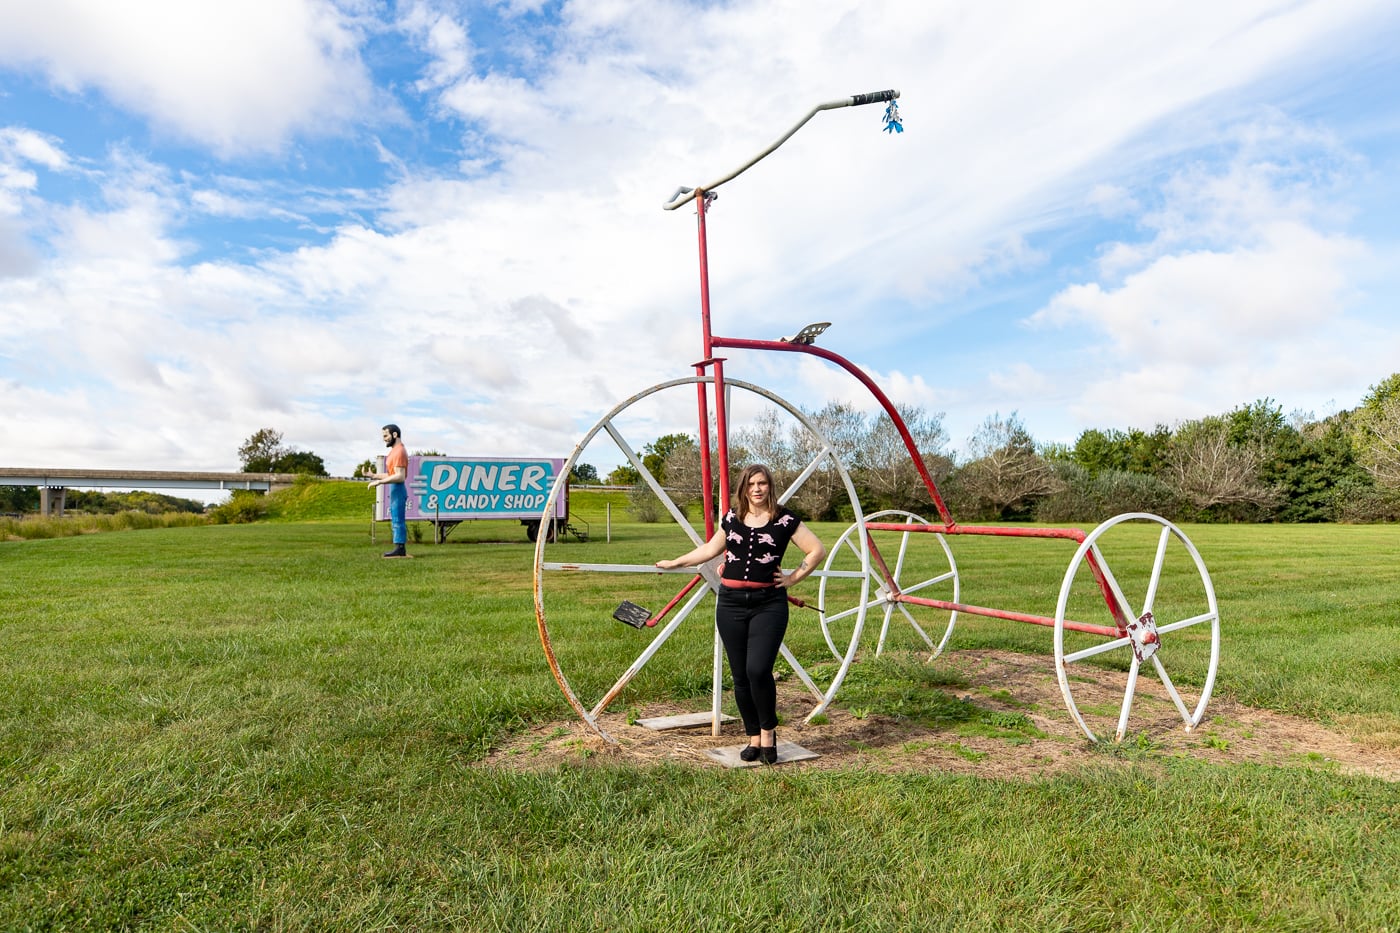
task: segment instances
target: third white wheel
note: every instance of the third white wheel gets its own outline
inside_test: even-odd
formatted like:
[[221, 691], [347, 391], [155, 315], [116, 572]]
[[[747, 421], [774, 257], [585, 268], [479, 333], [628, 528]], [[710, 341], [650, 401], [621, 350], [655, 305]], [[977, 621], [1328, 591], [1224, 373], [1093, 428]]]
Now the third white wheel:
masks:
[[[1211, 578], [1197, 549], [1179, 528], [1162, 517], [1145, 513], [1126, 513], [1103, 522], [1080, 545], [1066, 573], [1056, 609], [1054, 642], [1057, 677], [1070, 714], [1090, 741], [1111, 735], [1120, 742], [1128, 732], [1129, 720], [1135, 716], [1149, 729], [1177, 721], [1189, 732], [1201, 723], [1215, 682], [1220, 650], [1220, 617]], [[1113, 629], [1110, 634], [1084, 632], [1079, 626]]]

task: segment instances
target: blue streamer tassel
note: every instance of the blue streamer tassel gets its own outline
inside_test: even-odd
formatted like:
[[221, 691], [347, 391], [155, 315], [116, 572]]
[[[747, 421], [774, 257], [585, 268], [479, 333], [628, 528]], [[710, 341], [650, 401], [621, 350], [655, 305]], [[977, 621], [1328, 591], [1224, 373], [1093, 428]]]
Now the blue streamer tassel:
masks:
[[903, 128], [896, 101], [891, 100], [888, 104], [883, 116], [884, 127], [884, 131], [888, 133], [903, 133]]

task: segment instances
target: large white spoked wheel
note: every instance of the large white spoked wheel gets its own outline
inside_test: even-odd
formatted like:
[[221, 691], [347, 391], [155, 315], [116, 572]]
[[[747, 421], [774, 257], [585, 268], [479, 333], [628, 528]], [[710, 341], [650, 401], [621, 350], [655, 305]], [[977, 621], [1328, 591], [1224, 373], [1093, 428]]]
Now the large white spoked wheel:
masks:
[[[722, 652], [714, 631], [712, 595], [718, 586], [717, 565], [670, 571], [656, 570], [654, 561], [684, 554], [705, 539], [698, 448], [688, 457], [667, 457], [664, 486], [638, 453], [646, 442], [675, 433], [677, 424], [694, 424], [700, 393], [713, 414], [713, 377], [683, 378], [653, 386], [619, 404], [587, 432], [566, 461], [542, 511], [542, 522], [550, 516], [572, 470], [579, 463], [627, 462], [643, 480], [635, 490], [610, 504], [612, 519], [590, 514], [591, 533], [587, 542], [539, 539], [535, 542], [534, 599], [537, 624], [548, 663], [569, 704], [594, 732], [613, 742], [599, 722], [600, 713], [631, 684], [640, 693], [683, 700], [703, 693], [707, 678], [712, 688], [710, 718], [716, 735], [721, 719]], [[757, 385], [725, 379], [732, 474], [754, 459], [774, 468], [779, 501], [801, 510], [828, 501], [849, 508], [860, 522], [862, 514], [853, 483], [830, 442], [798, 408]], [[839, 666], [827, 660], [815, 611], [793, 606], [781, 656], [817, 702], [808, 719], [827, 708], [849, 669], [865, 614], [863, 608], [849, 620], [857, 636]], [[868, 568], [851, 572], [862, 608], [868, 600]], [[808, 581], [791, 595], [817, 606], [817, 581]], [[623, 521], [624, 512], [651, 513], [649, 522]], [[784, 565], [792, 570], [802, 555], [790, 547]], [[651, 623], [633, 627], [616, 620], [628, 616]]]
[[[867, 562], [859, 545], [865, 523], [879, 523], [930, 526], [926, 520], [913, 513], [901, 510], [885, 510], [866, 516], [864, 522], [850, 525], [830, 549], [820, 584], [821, 625], [829, 650], [838, 660], [850, 651], [854, 620], [862, 608], [881, 612], [881, 627], [875, 655], [883, 653], [894, 617], [903, 617], [936, 658], [943, 651], [953, 631], [958, 612], [892, 600], [894, 593], [956, 603], [960, 598], [960, 582], [955, 559], [943, 535], [930, 532], [867, 529], [871, 559]], [[837, 573], [858, 569], [869, 563], [869, 586], [861, 588], [858, 581]], [[862, 589], [870, 593], [867, 603], [860, 603]]]
[[1056, 610], [1054, 640], [1056, 669], [1063, 696], [1073, 718], [1091, 742], [1111, 733], [1118, 742], [1127, 734], [1130, 715], [1136, 713], [1148, 728], [1159, 728], [1165, 722], [1180, 721], [1188, 733], [1201, 722], [1215, 682], [1220, 648], [1219, 612], [1210, 576], [1198, 551], [1182, 531], [1164, 518], [1146, 513], [1126, 513], [1105, 521], [1091, 532], [1078, 549], [1065, 575]]

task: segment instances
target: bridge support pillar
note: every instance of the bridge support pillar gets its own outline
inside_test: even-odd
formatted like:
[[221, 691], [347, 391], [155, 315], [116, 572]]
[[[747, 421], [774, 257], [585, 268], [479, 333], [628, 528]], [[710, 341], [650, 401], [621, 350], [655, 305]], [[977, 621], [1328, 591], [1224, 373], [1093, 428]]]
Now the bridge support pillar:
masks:
[[40, 502], [40, 514], [44, 517], [52, 517], [55, 513], [55, 507], [57, 517], [63, 517], [66, 498], [66, 487], [59, 487], [39, 486]]

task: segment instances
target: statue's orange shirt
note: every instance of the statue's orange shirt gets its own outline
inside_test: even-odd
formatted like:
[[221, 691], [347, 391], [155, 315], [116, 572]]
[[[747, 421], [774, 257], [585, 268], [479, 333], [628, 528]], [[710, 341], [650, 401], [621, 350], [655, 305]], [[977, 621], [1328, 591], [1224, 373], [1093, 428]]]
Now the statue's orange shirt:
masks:
[[392, 476], [401, 467], [405, 472], [405, 479], [407, 474], [408, 458], [405, 447], [400, 443], [396, 443], [390, 450], [385, 462], [385, 472]]

